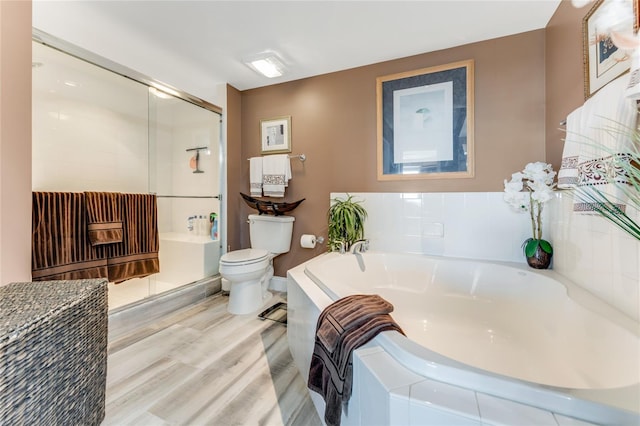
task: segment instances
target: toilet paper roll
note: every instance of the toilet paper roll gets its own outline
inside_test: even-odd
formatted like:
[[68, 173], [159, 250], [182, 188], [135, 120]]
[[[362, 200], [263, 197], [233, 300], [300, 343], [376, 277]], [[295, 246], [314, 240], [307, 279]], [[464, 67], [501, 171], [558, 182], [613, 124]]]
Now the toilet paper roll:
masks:
[[302, 248], [315, 248], [316, 244], [316, 237], [313, 235], [305, 234], [303, 235], [302, 235], [300, 240], [300, 244]]

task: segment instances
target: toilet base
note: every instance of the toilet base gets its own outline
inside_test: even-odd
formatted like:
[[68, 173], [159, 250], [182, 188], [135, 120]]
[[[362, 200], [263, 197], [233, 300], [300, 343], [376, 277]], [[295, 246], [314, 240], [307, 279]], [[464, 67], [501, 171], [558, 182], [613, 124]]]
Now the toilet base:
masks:
[[261, 282], [261, 280], [254, 280], [237, 283], [231, 283], [228, 306], [227, 309], [229, 313], [236, 315], [240, 315], [253, 313], [257, 311], [263, 306], [264, 302], [272, 296], [270, 292], [263, 293]]

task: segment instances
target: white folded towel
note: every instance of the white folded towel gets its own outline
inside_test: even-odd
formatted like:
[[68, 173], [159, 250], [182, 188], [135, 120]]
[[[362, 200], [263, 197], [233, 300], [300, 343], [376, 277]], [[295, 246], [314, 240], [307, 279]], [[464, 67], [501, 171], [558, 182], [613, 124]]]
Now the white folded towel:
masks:
[[563, 151], [561, 166], [558, 175], [558, 179], [557, 188], [562, 189], [573, 189], [578, 182], [578, 166], [580, 151], [580, 143], [581, 137], [580, 135], [582, 111], [582, 107], [579, 107], [567, 116], [566, 127], [566, 134]]
[[[632, 130], [636, 128], [637, 114], [635, 101], [625, 97], [625, 91], [629, 78], [629, 74], [625, 74], [601, 89], [591, 98], [586, 101], [582, 109], [581, 126], [580, 133], [584, 137], [580, 147], [578, 166], [578, 179], [577, 188], [593, 187], [606, 196], [612, 204], [624, 211], [626, 206], [626, 198], [624, 194], [624, 190], [614, 183], [628, 183], [628, 178], [620, 168], [616, 166], [616, 159], [624, 159], [630, 151], [630, 147], [633, 142], [629, 136]], [[593, 200], [579, 195], [574, 199], [574, 211], [592, 213], [595, 209]]]
[[263, 157], [262, 170], [262, 185], [265, 198], [266, 197], [284, 197], [285, 189], [288, 185], [288, 182], [291, 178], [291, 169], [290, 160], [287, 154], [283, 154], [281, 155], [271, 155]]
[[251, 157], [250, 160], [250, 195], [256, 197], [261, 197], [262, 195], [263, 164], [262, 157]]

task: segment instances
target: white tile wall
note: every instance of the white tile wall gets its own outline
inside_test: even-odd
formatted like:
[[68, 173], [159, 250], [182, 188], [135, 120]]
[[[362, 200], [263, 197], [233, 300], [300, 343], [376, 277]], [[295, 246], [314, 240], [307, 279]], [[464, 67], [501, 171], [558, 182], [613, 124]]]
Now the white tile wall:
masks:
[[559, 426], [590, 426], [590, 424], [586, 422], [557, 414], [554, 413], [555, 419]]
[[[220, 117], [216, 114], [175, 98], [165, 99], [150, 96], [146, 86], [34, 42], [33, 47], [33, 60], [44, 65], [34, 69], [33, 84], [33, 189], [41, 191], [110, 191], [140, 193], [155, 192], [161, 195], [214, 196], [220, 193]], [[159, 199], [159, 232], [186, 232], [187, 217], [191, 215], [208, 215], [211, 211], [220, 212], [219, 200], [214, 199]], [[200, 151], [200, 169], [205, 173], [193, 174], [188, 161], [195, 153], [185, 149], [204, 146], [211, 148], [209, 153]]]
[[144, 192], [148, 191], [147, 87], [34, 42], [33, 47], [33, 60], [44, 65], [33, 70], [33, 87], [32, 184], [34, 190], [47, 191], [81, 191], [88, 190], [101, 191]]
[[[367, 209], [368, 219], [365, 225], [365, 233], [371, 244], [372, 250], [425, 254], [504, 261], [524, 262], [521, 245], [530, 235], [530, 221], [526, 215], [512, 211], [508, 204], [503, 201], [501, 193], [350, 193], [357, 200], [363, 200], [363, 206]], [[346, 194], [332, 192], [331, 197], [345, 198]]]
[[[149, 95], [148, 87], [50, 48], [33, 42], [33, 61], [44, 64], [33, 71], [33, 191], [108, 191], [134, 193], [156, 192], [160, 195], [212, 196], [220, 193], [220, 119], [218, 115], [178, 99], [160, 99]], [[220, 212], [220, 201], [210, 198], [158, 198], [158, 227], [160, 233], [173, 232], [187, 233], [187, 217], [194, 214], [208, 216], [210, 212]], [[158, 276], [137, 280], [128, 280], [126, 284], [111, 287], [110, 307], [126, 304], [171, 287], [185, 284], [196, 279], [191, 273], [180, 281], [156, 281]], [[218, 246], [214, 251], [210, 243], [199, 255], [215, 261], [203, 268], [189, 268], [191, 272], [200, 271], [199, 279], [204, 277], [203, 273], [217, 273]], [[202, 151], [200, 157], [201, 174], [193, 174], [188, 161], [195, 154], [186, 148], [210, 146], [211, 154]], [[184, 267], [184, 262], [167, 262], [161, 241], [160, 253], [162, 269], [166, 272], [170, 263]], [[168, 275], [180, 276], [183, 271], [175, 270]]]
[[448, 412], [459, 417], [462, 414], [472, 419], [477, 419], [480, 415], [476, 399], [476, 395], [474, 391], [450, 385], [445, 383], [427, 379], [422, 381], [411, 386], [411, 399], [424, 405], [436, 407], [444, 413]]
[[564, 425], [585, 426], [590, 423], [583, 422], [547, 411], [460, 387], [422, 377], [407, 370], [386, 352], [371, 343], [367, 349], [355, 351], [353, 359], [354, 366], [353, 389], [355, 400], [349, 402], [349, 413], [343, 417], [343, 424], [363, 426], [388, 424], [399, 425], [446, 425], [489, 426], [526, 425], [553, 426]]
[[[426, 254], [525, 263], [521, 243], [532, 235], [528, 214], [514, 212], [503, 200], [503, 192], [491, 193], [350, 193], [357, 200], [362, 200], [369, 216], [365, 226], [365, 232], [373, 250]], [[551, 242], [554, 248], [552, 268], [634, 319], [640, 322], [640, 243], [621, 231], [599, 216], [581, 215], [572, 212], [571, 198], [558, 192], [555, 199], [545, 206], [543, 221], [543, 237]], [[345, 193], [331, 193], [331, 198], [345, 198]], [[629, 214], [639, 220], [640, 214], [632, 209]]]
[[525, 425], [548, 426], [558, 426], [554, 416], [551, 412], [545, 411], [540, 409], [484, 394], [478, 393], [476, 395], [481, 417], [490, 424], [499, 425], [515, 425], [520, 424]]
[[[550, 219], [551, 241], [555, 249], [553, 265], [554, 270], [560, 273], [634, 319], [640, 322], [640, 243], [598, 215], [579, 214], [572, 211], [572, 198], [566, 193], [557, 193], [550, 206]], [[640, 218], [638, 212], [628, 207], [628, 214], [638, 222]]]

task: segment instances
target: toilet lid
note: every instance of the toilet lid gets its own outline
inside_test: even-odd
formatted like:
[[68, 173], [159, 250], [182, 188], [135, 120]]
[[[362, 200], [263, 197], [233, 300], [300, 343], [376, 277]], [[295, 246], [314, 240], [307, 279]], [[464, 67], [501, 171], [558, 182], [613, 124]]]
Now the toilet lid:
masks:
[[257, 249], [251, 248], [249, 249], [245, 249], [228, 252], [221, 257], [221, 262], [229, 264], [245, 263], [250, 263], [262, 261], [268, 258], [268, 251], [264, 249]]

